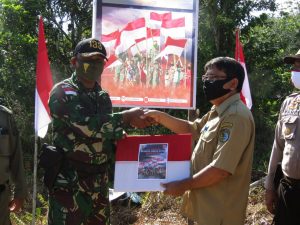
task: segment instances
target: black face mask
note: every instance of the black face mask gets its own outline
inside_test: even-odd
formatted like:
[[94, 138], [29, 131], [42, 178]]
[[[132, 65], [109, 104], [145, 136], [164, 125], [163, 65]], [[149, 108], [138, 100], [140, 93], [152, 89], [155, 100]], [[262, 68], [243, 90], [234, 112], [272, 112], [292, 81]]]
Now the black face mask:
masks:
[[232, 79], [234, 78], [227, 78], [223, 80], [208, 81], [210, 80], [204, 80], [203, 90], [207, 100], [209, 101], [220, 97], [223, 96], [231, 91], [230, 89], [225, 89], [224, 90], [223, 85]]

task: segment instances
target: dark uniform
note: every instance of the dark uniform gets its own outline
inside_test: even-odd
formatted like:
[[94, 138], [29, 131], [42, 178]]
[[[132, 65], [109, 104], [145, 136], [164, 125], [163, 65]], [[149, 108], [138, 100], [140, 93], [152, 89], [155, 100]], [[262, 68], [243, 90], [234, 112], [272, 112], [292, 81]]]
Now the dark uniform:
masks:
[[80, 171], [77, 167], [66, 162], [60, 172], [52, 189], [49, 194], [49, 208], [48, 223], [57, 225], [62, 224], [68, 224], [72, 225], [83, 224], [109, 224], [109, 212], [108, 186], [110, 166], [113, 159], [112, 154], [114, 151], [114, 141], [121, 138], [124, 132], [122, 128], [123, 124], [122, 115], [117, 113], [112, 114], [112, 104], [109, 95], [96, 82], [93, 89], [86, 89], [78, 79], [75, 72], [71, 78], [65, 80], [57, 84], [53, 89], [50, 96], [49, 105], [53, 121], [54, 139], [54, 145], [62, 149], [73, 160], [90, 165], [98, 165], [102, 170], [98, 173], [90, 173], [87, 171]]
[[266, 190], [274, 190], [274, 184], [273, 182], [277, 165], [280, 161], [281, 163], [284, 177], [280, 182], [278, 192], [279, 199], [275, 208], [275, 216], [274, 220], [276, 225], [300, 225], [300, 214], [299, 216], [300, 208], [300, 93], [293, 93], [285, 99], [281, 107], [279, 118], [276, 126], [274, 142], [271, 155], [266, 182]]
[[0, 105], [0, 225], [10, 225], [9, 212], [9, 204], [11, 200], [12, 194], [8, 184], [13, 184], [14, 186], [13, 197], [25, 199], [27, 193], [23, 163], [22, 151], [21, 146], [19, 135], [14, 120], [12, 116], [12, 112], [4, 106]]

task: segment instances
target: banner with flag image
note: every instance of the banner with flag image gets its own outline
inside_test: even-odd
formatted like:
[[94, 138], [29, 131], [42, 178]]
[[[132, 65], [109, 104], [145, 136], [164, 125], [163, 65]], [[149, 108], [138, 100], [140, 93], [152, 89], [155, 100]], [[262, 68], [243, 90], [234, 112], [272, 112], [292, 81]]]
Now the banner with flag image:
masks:
[[133, 107], [137, 106], [159, 108], [173, 108], [190, 109], [195, 108], [196, 99], [197, 47], [198, 0], [187, 1], [183, 0], [175, 0], [168, 4], [164, 1], [155, 0], [150, 2], [135, 0], [108, 0], [102, 1], [98, 0], [94, 0], [93, 31], [93, 37], [101, 40], [106, 47], [109, 56], [114, 62], [108, 62], [101, 77], [101, 86], [110, 93], [111, 99], [114, 107]]
[[242, 43], [240, 42], [239, 35], [239, 29], [237, 29], [236, 32], [236, 42], [235, 55], [235, 59], [239, 62], [240, 62], [244, 69], [245, 75], [244, 84], [243, 82], [242, 90], [240, 94], [241, 96], [241, 100], [246, 104], [249, 109], [251, 109], [252, 105], [252, 100], [250, 88], [247, 71], [245, 62], [245, 58], [244, 56]]

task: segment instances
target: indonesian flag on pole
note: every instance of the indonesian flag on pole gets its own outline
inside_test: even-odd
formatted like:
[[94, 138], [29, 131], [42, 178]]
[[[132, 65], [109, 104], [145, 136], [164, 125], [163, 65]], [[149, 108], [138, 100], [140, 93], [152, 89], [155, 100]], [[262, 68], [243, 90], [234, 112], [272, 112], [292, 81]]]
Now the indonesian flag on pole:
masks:
[[136, 38], [135, 43], [130, 49], [130, 50], [133, 56], [140, 52], [146, 51], [147, 49], [152, 47], [155, 41], [156, 41], [157, 44], [160, 45], [160, 29], [155, 29], [147, 28], [147, 38], [143, 37], [145, 38], [137, 39]]
[[48, 125], [51, 121], [50, 112], [48, 104], [49, 95], [53, 85], [52, 76], [49, 63], [48, 56], [45, 39], [43, 22], [42, 17], [40, 17], [39, 24], [38, 50], [37, 60], [36, 73], [36, 81], [35, 104], [35, 131], [38, 136], [42, 138], [47, 134]]
[[245, 75], [244, 83], [243, 84], [241, 94], [240, 92], [241, 99], [247, 106], [250, 110], [252, 106], [252, 101], [251, 94], [248, 77], [246, 68], [244, 55], [243, 52], [243, 47], [239, 39], [239, 30], [237, 30], [236, 33], [236, 42], [235, 55], [235, 59], [239, 62], [240, 62], [244, 69]]
[[138, 136], [129, 136], [124, 139], [119, 140], [117, 144], [115, 171], [114, 190], [117, 191], [141, 192], [148, 191], [162, 191], [163, 187], [159, 184], [187, 178], [190, 176], [190, 163], [192, 144], [191, 134], [181, 134], [179, 135], [160, 135]]
[[122, 53], [123, 52], [130, 48], [134, 43], [135, 45], [135, 39], [146, 37], [147, 33], [146, 29], [146, 25], [145, 18], [141, 18], [127, 24], [121, 31], [119, 36], [116, 42], [115, 49], [116, 54]]
[[154, 58], [156, 59], [164, 56], [169, 54], [173, 54], [178, 56], [180, 57], [185, 47], [187, 40], [188, 39], [174, 39], [168, 36], [165, 44], [165, 48]]
[[169, 36], [175, 38], [183, 38], [186, 36], [185, 33], [185, 17], [181, 17], [183, 18], [179, 18], [171, 20], [163, 20], [162, 23], [161, 28], [161, 32], [163, 36]]

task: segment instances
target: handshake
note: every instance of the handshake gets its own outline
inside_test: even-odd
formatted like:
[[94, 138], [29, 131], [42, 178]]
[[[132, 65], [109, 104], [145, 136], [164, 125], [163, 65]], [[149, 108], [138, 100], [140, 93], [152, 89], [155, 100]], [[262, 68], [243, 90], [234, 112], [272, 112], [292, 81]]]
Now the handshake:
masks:
[[154, 110], [145, 109], [136, 107], [137, 108], [132, 108], [128, 110], [126, 110], [122, 112], [123, 118], [124, 123], [127, 124], [131, 125], [132, 127], [139, 128], [144, 128], [150, 126], [155, 125], [159, 123], [159, 117], [160, 111]]

